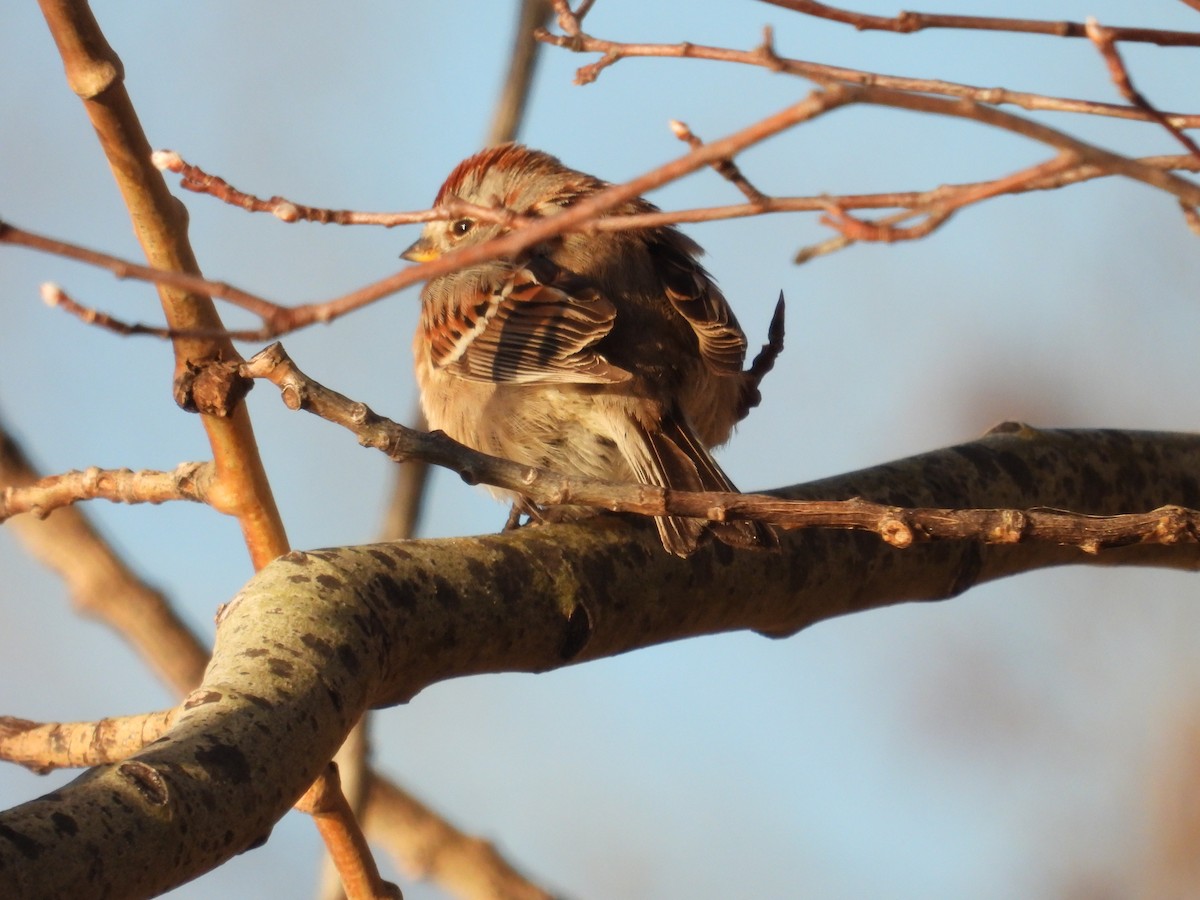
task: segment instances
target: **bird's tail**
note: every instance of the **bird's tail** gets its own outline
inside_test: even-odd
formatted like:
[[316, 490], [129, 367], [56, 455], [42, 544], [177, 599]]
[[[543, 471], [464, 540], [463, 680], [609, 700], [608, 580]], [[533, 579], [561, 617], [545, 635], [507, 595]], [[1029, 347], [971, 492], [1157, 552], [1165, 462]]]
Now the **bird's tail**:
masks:
[[[676, 411], [665, 416], [659, 429], [653, 432], [639, 427], [623, 449], [630, 464], [640, 481], [674, 490], [728, 492], [738, 491], [696, 436], [680, 412]], [[778, 548], [778, 538], [773, 528], [755, 521], [713, 521], [697, 518], [669, 516], [655, 519], [664, 548], [681, 557], [691, 556], [708, 534], [731, 546], [766, 549]]]

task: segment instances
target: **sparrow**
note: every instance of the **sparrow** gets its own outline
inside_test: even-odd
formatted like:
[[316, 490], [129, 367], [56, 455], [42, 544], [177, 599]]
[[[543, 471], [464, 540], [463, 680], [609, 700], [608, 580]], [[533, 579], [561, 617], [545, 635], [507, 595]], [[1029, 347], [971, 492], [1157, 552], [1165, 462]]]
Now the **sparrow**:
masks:
[[[703, 249], [672, 226], [626, 230], [564, 233], [509, 257], [474, 265], [431, 279], [423, 289], [421, 312], [413, 346], [421, 405], [431, 427], [478, 451], [565, 474], [653, 485], [680, 491], [737, 491], [708, 450], [728, 440], [735, 424], [760, 400], [758, 384], [782, 347], [783, 295], [771, 323], [771, 340], [748, 370], [743, 370], [748, 342], [725, 297], [697, 259]], [[458, 164], [438, 191], [434, 208], [454, 198], [474, 205], [508, 210], [522, 217], [552, 216], [611, 185], [568, 167], [547, 153], [511, 143], [483, 150]], [[654, 519], [665, 550], [687, 558], [709, 534], [734, 547], [777, 547], [775, 531], [760, 523], [665, 516]], [[457, 248], [481, 244], [509, 230], [497, 222], [467, 217], [430, 222], [401, 256], [413, 262], [429, 262]], [[654, 212], [655, 206], [640, 197], [613, 208], [607, 215]], [[513, 513], [534, 511], [528, 502], [516, 496]]]

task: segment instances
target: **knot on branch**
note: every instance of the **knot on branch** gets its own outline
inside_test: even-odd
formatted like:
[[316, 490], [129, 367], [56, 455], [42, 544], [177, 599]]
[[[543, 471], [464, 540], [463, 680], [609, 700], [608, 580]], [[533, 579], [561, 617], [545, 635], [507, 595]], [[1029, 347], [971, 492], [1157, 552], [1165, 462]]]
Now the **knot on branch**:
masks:
[[177, 376], [173, 390], [174, 401], [185, 411], [225, 418], [231, 414], [253, 386], [253, 380], [245, 377], [239, 371], [240, 363], [217, 360], [196, 361], [188, 360], [184, 371]]
[[157, 770], [143, 762], [133, 760], [122, 763], [117, 770], [118, 774], [136, 789], [145, 802], [152, 806], [165, 806], [170, 798], [168, 787], [166, 782]]
[[1006, 509], [1000, 511], [995, 521], [987, 531], [986, 538], [989, 543], [1006, 544], [1015, 544], [1020, 542], [1024, 536], [1029, 526], [1029, 518], [1024, 512], [1014, 509]]
[[1155, 542], [1167, 545], [1178, 543], [1187, 540], [1195, 541], [1200, 539], [1193, 513], [1182, 507], [1175, 505], [1166, 505], [1154, 511], [1159, 517], [1153, 527], [1152, 538]]
[[913, 545], [915, 538], [915, 533], [907, 521], [904, 511], [899, 509], [890, 509], [879, 522], [877, 530], [882, 539], [887, 543], [899, 549], [903, 549]]

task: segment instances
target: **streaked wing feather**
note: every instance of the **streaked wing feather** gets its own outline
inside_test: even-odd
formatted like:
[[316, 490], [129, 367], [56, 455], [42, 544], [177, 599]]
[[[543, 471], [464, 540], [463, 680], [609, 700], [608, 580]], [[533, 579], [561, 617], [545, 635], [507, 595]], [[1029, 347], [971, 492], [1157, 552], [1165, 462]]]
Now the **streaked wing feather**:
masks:
[[699, 251], [692, 242], [677, 232], [666, 232], [663, 238], [654, 245], [652, 253], [668, 298], [674, 307], [690, 324], [697, 337], [701, 355], [714, 372], [732, 374], [741, 373], [747, 347], [746, 338], [725, 297], [692, 254]]
[[580, 278], [566, 274], [547, 261], [538, 260], [512, 270], [502, 282], [488, 290], [479, 290], [475, 304], [459, 304], [441, 327], [433, 327], [431, 352], [433, 363], [469, 380], [514, 383], [615, 383], [630, 379], [630, 373], [612, 364], [593, 348], [612, 329], [616, 314], [613, 304]]

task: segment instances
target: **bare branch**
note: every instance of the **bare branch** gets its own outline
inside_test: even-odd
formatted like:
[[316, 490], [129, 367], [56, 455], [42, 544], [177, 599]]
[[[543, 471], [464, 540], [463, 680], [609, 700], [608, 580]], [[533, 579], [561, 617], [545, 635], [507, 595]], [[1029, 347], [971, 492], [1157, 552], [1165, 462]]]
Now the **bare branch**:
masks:
[[[175, 612], [163, 594], [147, 585], [133, 572], [77, 508], [63, 508], [46, 520], [23, 515], [6, 523], [5, 528], [22, 540], [31, 554], [57, 573], [70, 589], [74, 603], [84, 613], [103, 622], [131, 644], [147, 664], [178, 693], [185, 694], [199, 682], [208, 661], [208, 651]], [[39, 474], [0, 424], [0, 486], [20, 490], [39, 482]]]
[[348, 226], [361, 225], [388, 227], [452, 219], [465, 216], [509, 226], [514, 224], [517, 216], [509, 210], [480, 206], [452, 197], [435, 209], [407, 212], [370, 212], [313, 207], [278, 196], [264, 199], [237, 189], [224, 179], [182, 159], [178, 153], [168, 150], [158, 150], [151, 155], [157, 168], [181, 175], [180, 186], [196, 193], [204, 194], [249, 212], [271, 214], [285, 223], [308, 222]]
[[[928, 29], [958, 29], [996, 31], [1073, 38], [1087, 38], [1087, 24], [1070, 21], [1056, 21], [946, 14], [938, 14], [904, 11], [892, 18], [848, 11], [811, 0], [765, 0], [765, 2], [805, 14], [851, 25], [860, 30], [878, 30], [909, 34]], [[1114, 27], [1112, 31], [1115, 39], [1120, 41], [1150, 43], [1162, 46], [1200, 47], [1200, 33], [1133, 27]]]
[[[166, 285], [179, 289], [219, 297], [269, 322], [280, 308], [269, 301], [221, 282], [212, 281], [190, 273], [145, 266], [73, 244], [33, 233], [6, 222], [0, 221], [0, 241], [83, 262], [111, 272], [119, 279], [131, 278], [147, 282]], [[210, 332], [189, 326], [185, 328], [173, 327], [166, 329], [172, 335], [179, 333], [206, 335]], [[233, 334], [220, 327], [219, 321], [211, 333], [220, 335]]]
[[132, 755], [167, 732], [178, 718], [179, 708], [154, 713], [105, 718], [92, 722], [60, 723], [39, 723], [7, 716], [0, 716], [0, 758], [23, 766], [42, 775], [54, 769], [88, 767], [120, 761]]
[[[994, 180], [942, 186], [931, 190], [854, 195], [825, 195], [805, 197], [761, 197], [752, 203], [621, 216], [608, 216], [576, 227], [592, 230], [625, 230], [789, 212], [821, 211], [834, 215], [834, 227], [847, 226], [839, 236], [800, 251], [794, 261], [799, 263], [847, 246], [870, 235], [886, 235], [895, 240], [904, 235], [923, 236], [945, 220], [947, 213], [998, 195], [1055, 189], [1118, 173], [1088, 161], [1060, 167], [1051, 160]], [[59, 240], [37, 235], [0, 221], [0, 240], [97, 265], [123, 277], [188, 285], [267, 317], [266, 327], [222, 332], [235, 340], [260, 341], [291, 330], [293, 310], [219, 282], [149, 268]], [[85, 322], [125, 335], [144, 334], [176, 338], [191, 333], [142, 323], [130, 323], [72, 299], [59, 285], [44, 285], [42, 294], [47, 303], [72, 313]], [[1134, 161], [1141, 166], [1166, 172], [1173, 170], [1200, 170], [1200, 161], [1193, 155], [1148, 156]], [[907, 207], [905, 211], [868, 223], [845, 216], [847, 210], [888, 208]], [[932, 219], [920, 228], [898, 229], [893, 228], [918, 214]], [[446, 207], [436, 213], [439, 218], [449, 213], [452, 208]], [[485, 212], [495, 218], [498, 211], [488, 208]], [[1183, 203], [1185, 218], [1191, 207]]]
[[376, 775], [369, 781], [366, 825], [374, 841], [381, 843], [396, 857], [407, 875], [415, 879], [431, 879], [459, 898], [506, 898], [510, 900], [551, 900], [551, 894], [526, 879], [497, 850], [490, 841], [463, 832], [433, 812], [425, 804]]
[[[753, 185], [747, 179], [733, 160], [728, 158], [713, 161], [710, 165], [716, 172], [736, 186], [752, 204], [761, 202], [767, 197]], [[694, 149], [701, 147], [703, 143], [684, 122], [673, 120], [669, 123], [674, 135]]]
[[[126, 204], [134, 231], [152, 270], [169, 270], [196, 279], [200, 270], [188, 239], [186, 213], [169, 191], [161, 174], [150, 162], [151, 149], [123, 82], [123, 65], [86, 3], [69, 0], [39, 0], [39, 5], [63, 62], [67, 82], [82, 102]], [[216, 470], [215, 507], [237, 518], [251, 561], [258, 568], [288, 549], [285, 531], [258, 452], [251, 422], [241, 403], [226, 415], [202, 415], [200, 419], [208, 437]], [[159, 280], [157, 286], [168, 328], [189, 334], [174, 339], [175, 377], [183, 377], [195, 360], [238, 358], [211, 300], [203, 291]]]
[[[781, 57], [773, 49], [769, 28], [764, 43], [750, 52], [683, 42], [676, 44], [633, 43], [606, 40], [587, 35], [569, 38], [542, 30], [538, 32], [538, 39], [577, 52], [594, 52], [603, 54], [601, 61], [579, 68], [576, 79], [577, 84], [591, 83], [603, 68], [628, 57], [680, 58], [701, 59], [757, 66], [810, 79], [818, 84], [843, 83], [949, 96], [995, 105], [1014, 105], [1032, 111], [1049, 111], [1092, 115], [1132, 120], [1153, 121], [1144, 110], [1131, 106], [1013, 91], [1003, 88], [986, 88], [947, 81], [896, 76]], [[1200, 127], [1200, 114], [1164, 113], [1176, 127]]]
[[350, 430], [363, 445], [379, 449], [398, 462], [416, 458], [453, 469], [469, 484], [483, 483], [511, 490], [543, 506], [582, 505], [649, 516], [677, 515], [715, 520], [752, 519], [790, 529], [819, 527], [870, 531], [898, 549], [923, 541], [968, 539], [988, 543], [1044, 542], [1075, 546], [1089, 553], [1132, 543], [1191, 543], [1200, 539], [1200, 512], [1173, 506], [1136, 514], [1098, 517], [1063, 511], [999, 509], [909, 509], [878, 504], [859, 499], [795, 501], [759, 494], [674, 491], [651, 485], [620, 483], [568, 476], [482, 454], [457, 443], [441, 432], [419, 433], [377, 415], [368, 408], [320, 385], [301, 372], [278, 344], [273, 344], [239, 367], [246, 377], [267, 379], [280, 388], [284, 404], [294, 410], [303, 409]]
[[[1038, 178], [1027, 178], [1023, 175], [1046, 164], [1038, 165], [995, 181], [943, 186], [930, 191], [905, 194], [827, 197], [827, 211], [840, 211], [843, 218], [848, 209], [900, 206], [909, 208], [866, 224], [875, 228], [886, 229], [900, 225], [916, 216], [932, 214], [933, 210], [951, 208], [957, 211], [972, 202], [1001, 194], [1018, 194], [1031, 191], [1052, 190], [1114, 174], [1091, 164], [1081, 164]], [[848, 228], [837, 236], [801, 249], [793, 259], [795, 263], [802, 264], [820, 256], [844, 249], [857, 241]], [[1200, 163], [1193, 156], [1144, 157], [1138, 161], [1146, 165], [1176, 169], [1200, 170]], [[1005, 191], [994, 190], [1000, 181], [1008, 182]], [[1181, 204], [1186, 220], [1192, 207]], [[889, 198], [897, 202], [878, 202]]]
[[1185, 134], [1163, 113], [1156, 108], [1133, 86], [1131, 78], [1116, 46], [1115, 30], [1102, 26], [1094, 18], [1089, 18], [1086, 24], [1087, 35], [1100, 52], [1107, 65], [1112, 79], [1121, 94], [1133, 105], [1143, 110], [1153, 119], [1160, 124], [1197, 159], [1200, 160], [1200, 148], [1190, 137]]
[[213, 463], [190, 462], [181, 464], [171, 472], [146, 470], [132, 471], [128, 469], [108, 470], [96, 467], [46, 477], [26, 486], [8, 486], [0, 490], [0, 523], [19, 513], [30, 513], [42, 519], [54, 510], [82, 500], [103, 499], [127, 504], [144, 503], [156, 504], [173, 500], [184, 500], [205, 503], [214, 475]]
[[[507, 76], [488, 131], [487, 145], [496, 145], [515, 139], [526, 108], [532, 81], [539, 57], [540, 43], [534, 37], [535, 30], [545, 25], [554, 10], [550, 0], [522, 0], [520, 7]], [[581, 18], [585, 12], [576, 14]]]
[[320, 832], [326, 848], [336, 867], [349, 900], [403, 900], [399, 887], [382, 879], [354, 813], [342, 792], [337, 765], [330, 761], [322, 778], [317, 779], [296, 804], [296, 809], [311, 815]]

